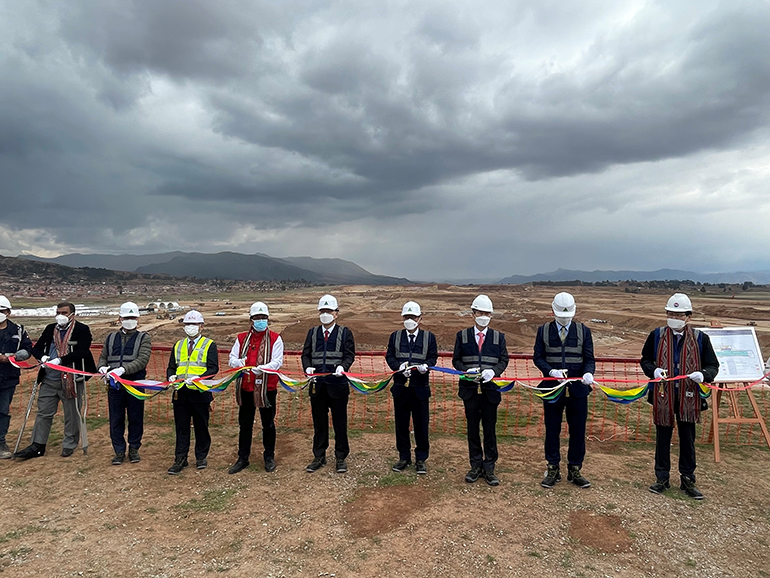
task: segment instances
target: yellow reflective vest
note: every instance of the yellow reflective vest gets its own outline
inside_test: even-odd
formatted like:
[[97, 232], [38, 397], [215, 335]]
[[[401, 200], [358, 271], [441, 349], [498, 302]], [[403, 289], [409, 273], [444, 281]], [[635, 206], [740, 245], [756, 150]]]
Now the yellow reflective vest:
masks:
[[[177, 364], [176, 374], [178, 378], [195, 377], [200, 377], [206, 372], [208, 351], [214, 340], [201, 336], [190, 353], [189, 349], [189, 339], [186, 338], [178, 341], [175, 345], [174, 350], [175, 357]], [[196, 388], [188, 386], [192, 389]]]

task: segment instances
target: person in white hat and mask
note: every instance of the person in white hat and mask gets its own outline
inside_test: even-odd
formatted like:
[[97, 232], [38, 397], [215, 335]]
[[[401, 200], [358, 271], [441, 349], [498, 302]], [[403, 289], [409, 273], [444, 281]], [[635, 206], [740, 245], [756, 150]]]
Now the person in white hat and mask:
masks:
[[30, 357], [33, 345], [24, 327], [16, 324], [9, 319], [12, 310], [10, 301], [4, 296], [0, 295], [0, 459], [10, 459], [12, 454], [6, 443], [6, 437], [10, 423], [10, 408], [14, 394], [20, 380], [20, 370], [12, 365], [10, 360], [24, 361]]
[[[568, 466], [568, 480], [580, 488], [589, 488], [591, 484], [581, 473], [586, 450], [585, 435], [588, 410], [588, 396], [594, 383], [595, 361], [591, 330], [583, 324], [574, 320], [576, 306], [574, 298], [570, 293], [562, 292], [553, 297], [552, 308], [555, 320], [546, 323], [539, 328], [535, 339], [533, 361], [544, 376], [562, 379], [573, 377], [555, 400], [543, 401], [545, 429], [545, 458], [547, 462], [547, 470], [540, 486], [551, 489], [560, 479], [560, 439], [562, 418], [565, 413], [569, 429]], [[558, 385], [557, 381], [542, 381], [539, 387], [550, 388]]]
[[120, 465], [125, 462], [127, 448], [125, 436], [126, 418], [128, 422], [128, 457], [131, 464], [140, 462], [139, 450], [142, 441], [143, 431], [144, 401], [133, 397], [112, 378], [119, 377], [132, 381], [146, 379], [147, 373], [146, 368], [150, 360], [152, 348], [150, 334], [137, 329], [140, 315], [139, 308], [135, 302], [126, 302], [121, 305], [119, 315], [121, 329], [111, 333], [106, 337], [98, 363], [100, 373], [104, 374], [108, 385], [108, 404], [111, 442], [115, 453], [111, 465]]
[[251, 450], [255, 414], [258, 407], [262, 426], [262, 434], [264, 467], [267, 472], [272, 472], [276, 469], [275, 454], [276, 433], [275, 422], [278, 381], [278, 375], [263, 372], [264, 369], [277, 371], [282, 367], [284, 346], [281, 336], [268, 328], [269, 316], [268, 306], [262, 302], [256, 302], [251, 305], [249, 312], [249, 330], [238, 334], [229, 355], [229, 365], [233, 368], [249, 366], [256, 368], [242, 374], [236, 388], [236, 400], [239, 407], [238, 421], [239, 429], [238, 459], [227, 473], [234, 474], [248, 467]]
[[421, 306], [412, 300], [403, 305], [401, 313], [404, 328], [393, 332], [390, 336], [386, 352], [386, 361], [391, 370], [399, 372], [394, 375], [391, 391], [393, 397], [396, 440], [396, 446], [399, 453], [399, 459], [392, 467], [393, 471], [402, 472], [411, 464], [410, 419], [414, 425], [415, 445], [415, 469], [418, 474], [427, 474], [426, 462], [429, 454], [429, 400], [431, 393], [429, 385], [429, 366], [435, 366], [439, 357], [436, 338], [432, 332], [423, 330], [420, 326], [422, 321]]
[[[491, 299], [486, 295], [478, 295], [470, 306], [474, 321], [474, 326], [458, 332], [456, 336], [452, 363], [456, 370], [478, 374], [477, 383], [461, 380], [459, 384], [459, 396], [464, 403], [467, 426], [467, 434], [471, 469], [465, 476], [465, 482], [473, 483], [483, 476], [490, 486], [498, 486], [500, 482], [494, 472], [498, 454], [496, 434], [497, 410], [501, 400], [501, 394], [491, 383], [492, 379], [501, 375], [505, 370], [509, 362], [505, 336], [502, 332], [489, 328], [493, 308]], [[483, 429], [484, 440], [482, 445], [480, 433], [480, 424]]]
[[306, 375], [327, 374], [316, 378], [311, 383], [309, 391], [314, 429], [313, 444], [314, 459], [306, 468], [306, 472], [315, 472], [326, 464], [326, 451], [329, 445], [328, 417], [330, 412], [335, 435], [335, 447], [336, 469], [338, 473], [346, 473], [348, 468], [346, 459], [349, 454], [349, 446], [347, 430], [347, 408], [350, 388], [348, 380], [344, 373], [348, 371], [355, 359], [355, 346], [353, 334], [348, 328], [337, 324], [339, 309], [337, 299], [328, 293], [319, 300], [318, 308], [321, 325], [310, 328], [305, 340], [301, 358]]
[[[699, 389], [702, 382], [713, 382], [719, 370], [719, 363], [708, 335], [691, 327], [692, 305], [688, 295], [677, 293], [670, 297], [665, 307], [667, 325], [652, 330], [643, 346], [640, 364], [647, 378], [666, 380], [653, 383], [647, 398], [653, 406], [653, 421], [656, 427], [656, 442], [655, 465], [656, 482], [649, 487], [650, 492], [660, 494], [670, 488], [670, 448], [674, 425], [677, 426], [680, 442], [679, 469], [681, 490], [692, 499], [700, 500], [705, 498], [695, 485], [696, 458], [695, 453], [696, 424], [699, 420], [702, 407]], [[686, 374], [684, 379], [679, 380], [664, 379]]]
[[203, 315], [196, 310], [189, 310], [183, 318], [185, 337], [176, 343], [170, 356], [167, 371], [167, 379], [172, 382], [183, 377], [184, 385], [174, 392], [172, 399], [176, 434], [175, 461], [167, 472], [172, 475], [178, 475], [188, 464], [188, 456], [190, 444], [190, 424], [191, 418], [195, 432], [195, 446], [196, 468], [200, 470], [207, 467], [207, 457], [210, 449], [211, 441], [209, 430], [210, 405], [213, 400], [213, 393], [200, 391], [193, 385], [193, 381], [214, 377], [219, 372], [218, 352], [217, 347], [213, 340], [202, 335], [204, 323]]

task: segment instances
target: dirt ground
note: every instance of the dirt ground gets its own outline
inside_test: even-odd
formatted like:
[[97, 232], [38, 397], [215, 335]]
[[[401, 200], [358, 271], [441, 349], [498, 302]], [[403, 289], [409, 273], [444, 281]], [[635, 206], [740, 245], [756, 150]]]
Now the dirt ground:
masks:
[[[428, 476], [390, 471], [396, 456], [394, 434], [351, 431], [350, 472], [337, 475], [330, 466], [310, 475], [303, 470], [312, 457], [309, 429], [279, 429], [277, 454], [278, 470], [270, 475], [262, 471], [258, 434], [251, 468], [234, 476], [226, 473], [236, 456], [237, 426], [212, 426], [213, 443], [207, 470], [186, 469], [180, 477], [165, 474], [173, 458], [174, 435], [170, 424], [147, 424], [140, 463], [112, 466], [108, 426], [103, 417], [91, 420], [89, 453], [60, 458], [61, 417], [57, 416], [47, 456], [23, 462], [0, 461], [0, 574], [11, 576], [171, 577], [204, 575], [285, 577], [302, 576], [446, 576], [533, 577], [547, 575], [598, 577], [720, 576], [751, 577], [770, 576], [770, 479], [766, 474], [770, 451], [757, 447], [725, 446], [720, 464], [714, 464], [710, 445], [699, 445], [698, 485], [708, 498], [700, 504], [685, 497], [676, 485], [663, 496], [650, 495], [646, 487], [654, 480], [652, 444], [590, 441], [584, 471], [593, 486], [583, 491], [562, 480], [552, 491], [539, 487], [544, 467], [541, 439], [500, 436], [499, 487], [464, 483], [468, 448], [463, 435], [433, 435]], [[469, 324], [469, 304], [480, 288], [441, 286], [402, 288], [346, 287], [332, 290], [341, 302], [340, 321], [353, 329], [359, 350], [384, 348], [389, 333], [399, 327], [401, 303], [415, 298], [423, 306], [425, 327], [437, 333], [441, 350], [451, 350], [455, 332]], [[597, 356], [638, 356], [647, 333], [663, 321], [662, 309], [670, 291], [627, 294], [616, 288], [574, 288], [579, 318], [593, 329]], [[299, 349], [308, 328], [316, 322], [315, 302], [322, 291], [305, 290], [278, 294], [237, 296], [218, 301], [191, 299], [181, 302], [201, 308], [206, 316], [206, 333], [224, 344], [245, 327], [247, 305], [258, 298], [270, 304], [272, 326], [282, 333], [289, 349]], [[496, 306], [493, 326], [507, 333], [510, 353], [530, 353], [537, 326], [548, 319], [550, 299], [562, 288], [526, 287], [484, 287]], [[756, 322], [761, 346], [770, 348], [770, 293], [751, 292], [738, 295], [693, 295], [696, 326], [716, 322], [728, 326]], [[142, 328], [151, 330], [154, 344], [171, 344], [182, 335], [179, 323], [143, 317]], [[87, 318], [98, 343], [111, 328], [105, 319]], [[47, 320], [23, 320], [33, 335]], [[16, 438], [18, 413], [12, 419], [9, 441]]]

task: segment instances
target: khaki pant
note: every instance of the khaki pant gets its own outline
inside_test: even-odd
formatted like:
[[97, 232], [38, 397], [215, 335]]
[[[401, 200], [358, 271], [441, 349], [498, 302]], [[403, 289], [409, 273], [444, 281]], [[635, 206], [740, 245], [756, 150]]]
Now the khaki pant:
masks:
[[[79, 441], [80, 433], [80, 426], [76, 404], [76, 400], [65, 398], [61, 378], [57, 377], [52, 379], [46, 376], [40, 386], [37, 403], [38, 408], [32, 435], [32, 442], [44, 445], [47, 443], [51, 428], [53, 419], [58, 409], [59, 401], [61, 401], [64, 415], [64, 436], [62, 445], [63, 449], [76, 449]], [[76, 382], [79, 400], [82, 401], [82, 396], [84, 385]]]

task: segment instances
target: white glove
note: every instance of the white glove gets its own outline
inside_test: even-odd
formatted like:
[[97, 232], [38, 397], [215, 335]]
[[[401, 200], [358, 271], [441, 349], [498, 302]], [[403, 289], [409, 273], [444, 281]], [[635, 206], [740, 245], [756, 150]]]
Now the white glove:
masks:
[[406, 368], [410, 367], [409, 366], [408, 362], [404, 362], [399, 366], [399, 371], [407, 378], [411, 376], [411, 370]]
[[104, 374], [108, 373], [110, 370], [109, 366], [103, 366], [98, 369], [99, 373]]
[[552, 377], [556, 378], [563, 379], [567, 377], [567, 370], [559, 369], [553, 369], [549, 371], [549, 376]]
[[424, 374], [428, 372], [428, 365], [426, 364], [421, 364], [417, 366], [417, 371], [418, 369], [419, 373]]
[[689, 378], [699, 384], [703, 383], [704, 379], [704, 376], [702, 372], [698, 371], [697, 371], [688, 375]]
[[193, 377], [186, 377], [184, 381], [185, 385], [190, 385], [193, 383], [194, 379]]
[[409, 366], [408, 362], [403, 362], [399, 367], [399, 371], [403, 371], [407, 369]]
[[335, 370], [334, 375], [338, 377], [339, 377], [343, 376], [344, 370], [343, 366], [339, 365], [338, 365]]
[[315, 371], [314, 367], [308, 367], [306, 368], [305, 369], [305, 374], [309, 376], [313, 375]]
[[232, 367], [234, 368], [238, 368], [246, 366], [246, 362], [245, 358], [239, 358], [241, 359], [237, 359], [232, 362]]
[[492, 380], [495, 376], [494, 371], [491, 369], [484, 369], [481, 373], [482, 381], [484, 382], [488, 382]]
[[480, 368], [478, 367], [474, 367], [476, 368], [471, 368], [466, 370], [466, 373], [477, 374], [480, 372]]
[[594, 384], [595, 382], [594, 377], [592, 373], [585, 373], [582, 379], [582, 383], [589, 386]]
[[654, 371], [654, 379], [660, 379], [664, 377], [665, 377], [665, 370], [664, 370], [660, 368], [656, 368]]
[[258, 375], [262, 374], [262, 370], [264, 367], [264, 365], [259, 365], [255, 368], [253, 368], [250, 370], [254, 375]]
[[56, 357], [58, 358], [50, 359], [47, 362], [53, 365], [59, 365], [61, 362], [60, 358]]
[[45, 363], [51, 358], [47, 355], [45, 355], [40, 358], [40, 363]]
[[114, 375], [112, 376], [118, 377], [122, 376], [125, 372], [125, 368], [123, 367], [118, 367], [109, 372], [109, 374]]

